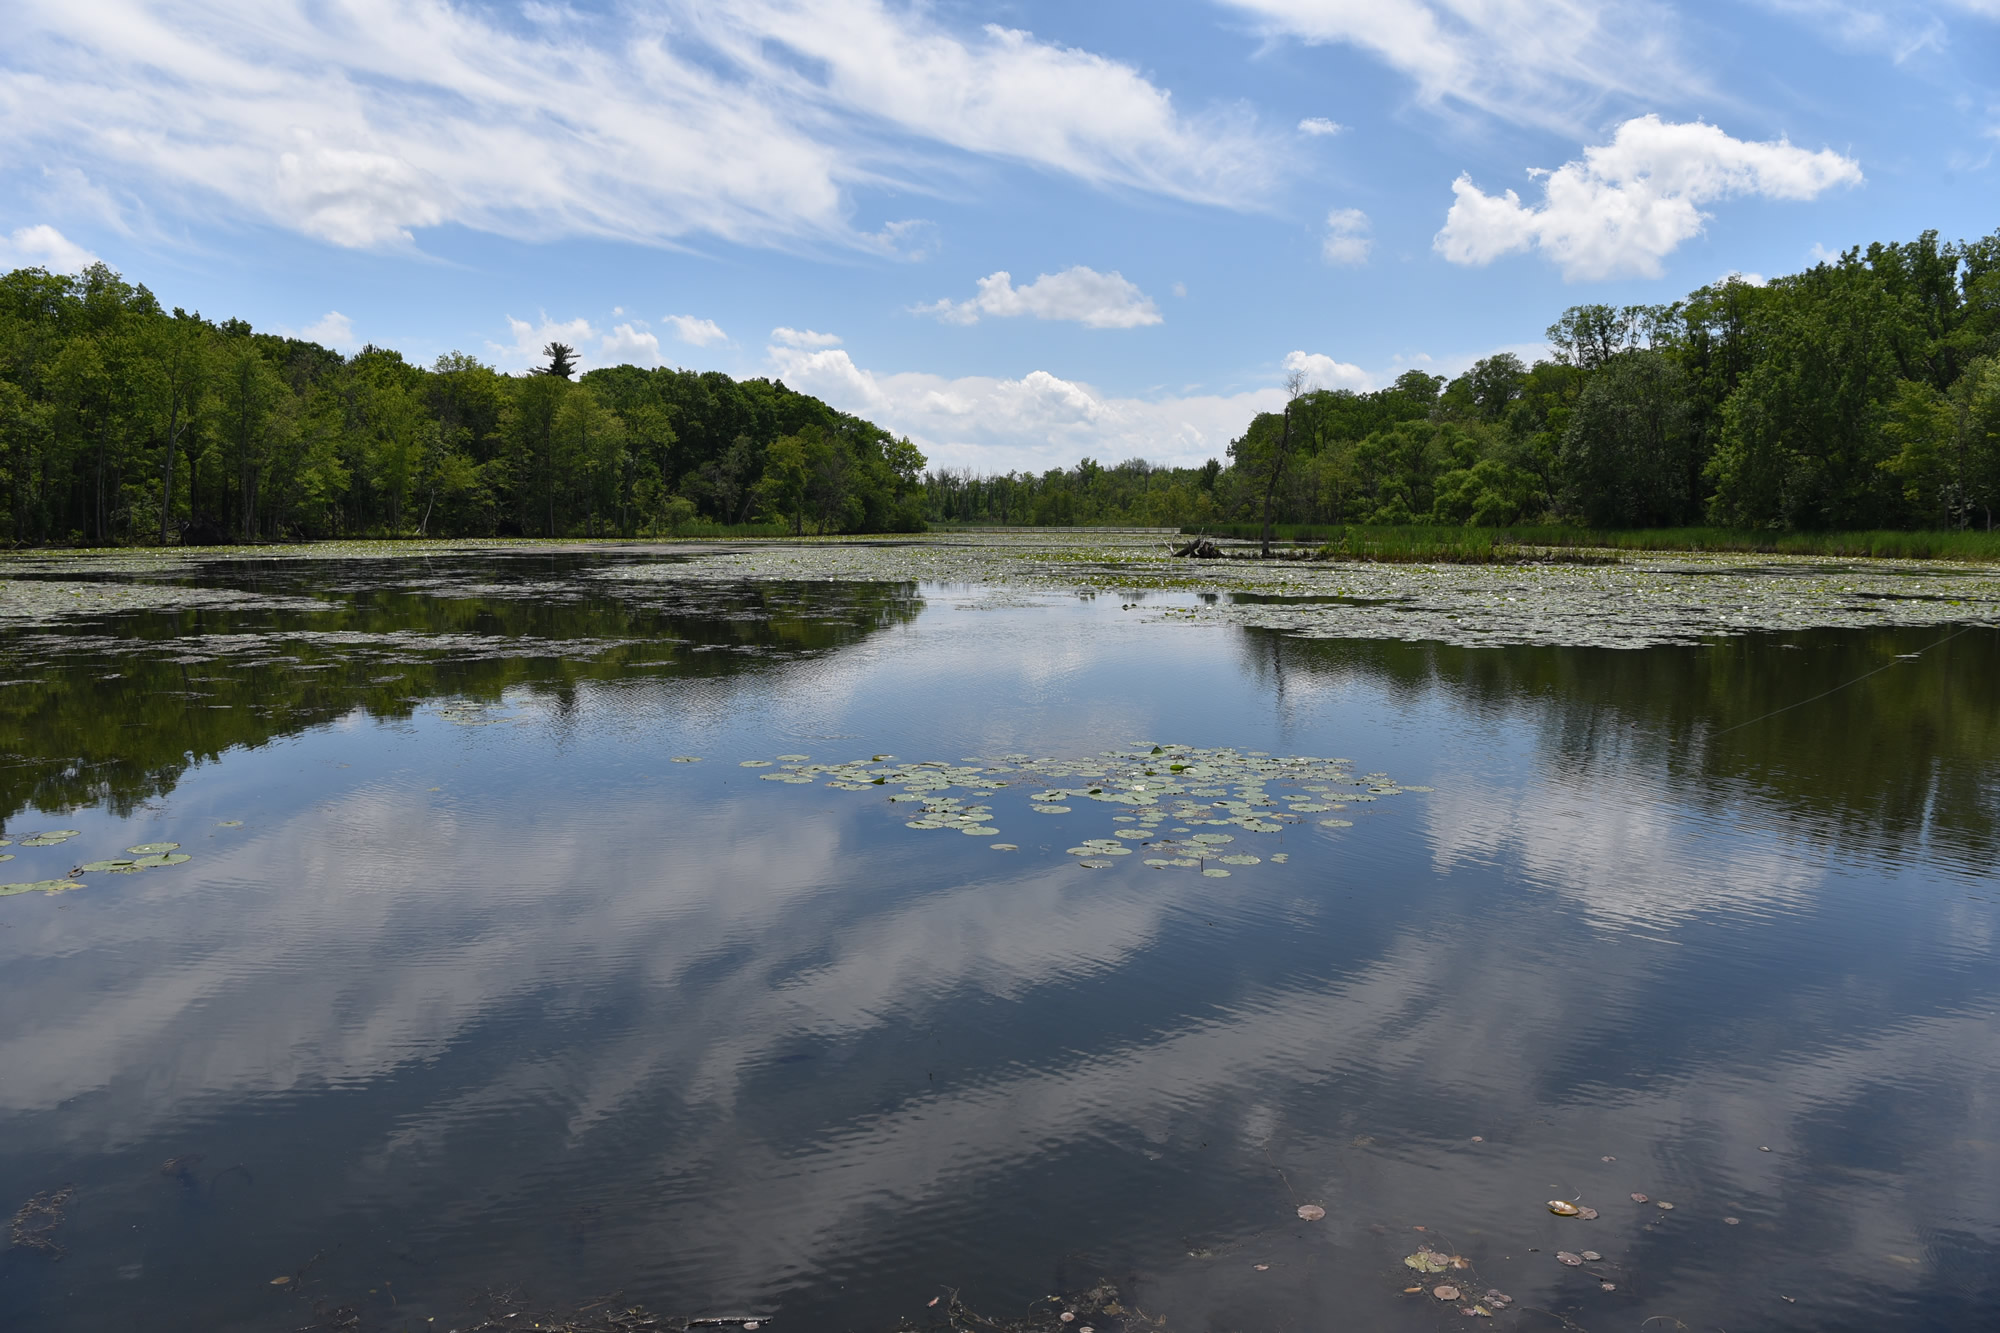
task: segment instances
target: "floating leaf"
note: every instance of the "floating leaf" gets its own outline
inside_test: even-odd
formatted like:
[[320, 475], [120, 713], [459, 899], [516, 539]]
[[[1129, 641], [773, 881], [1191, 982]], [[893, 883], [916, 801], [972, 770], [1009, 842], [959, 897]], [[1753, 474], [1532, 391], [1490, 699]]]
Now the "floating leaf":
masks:
[[167, 853], [138, 857], [133, 864], [140, 869], [149, 869], [184, 864], [193, 858], [187, 853]]
[[1607, 1280], [1599, 1282], [1601, 1289], [1607, 1292], [1611, 1292], [1616, 1290], [1616, 1283]]
[[218, 827], [235, 828], [243, 826], [243, 821], [239, 820], [224, 820], [219, 822]]
[[1229, 870], [1218, 868], [1204, 868], [1201, 873], [1206, 877], [1217, 878], [1230, 877], [1231, 873]]
[[1740, 1224], [1740, 1219], [1733, 1216], [1729, 1216], [1722, 1219], [1725, 1225], [1735, 1226]]
[[1320, 826], [1326, 828], [1348, 828], [1353, 827], [1352, 821], [1336, 818], [1318, 821]]
[[1324, 1208], [1318, 1205], [1309, 1203], [1299, 1205], [1296, 1211], [1299, 1218], [1306, 1221], [1315, 1221], [1323, 1219], [1326, 1214]]
[[1656, 1206], [1663, 1210], [1673, 1210], [1675, 1206], [1672, 1202], [1663, 1201], [1656, 1201]]
[[1629, 1197], [1635, 1203], [1643, 1204], [1649, 1201], [1649, 1196], [1640, 1192], [1632, 1192]]
[[1585, 1260], [1591, 1262], [1597, 1262], [1603, 1260], [1603, 1255], [1599, 1252], [1592, 1250], [1586, 1250], [1581, 1252], [1581, 1257]]
[[11, 896], [33, 892], [53, 894], [86, 887], [82, 881], [67, 879], [52, 879], [39, 881], [9, 884], [0, 884], [0, 896]]
[[772, 766], [771, 761], [763, 760], [748, 760], [739, 762], [739, 766], [747, 768], [764, 768]]
[[1584, 1221], [1595, 1220], [1599, 1217], [1598, 1210], [1587, 1206], [1580, 1206], [1577, 1211], [1577, 1216]]
[[144, 843], [125, 849], [128, 854], [141, 856], [154, 855], [179, 850], [181, 844], [174, 842], [157, 842], [155, 843]]
[[678, 763], [696, 763], [701, 762], [701, 756], [681, 755], [672, 757], [671, 762]]
[[1568, 1266], [1580, 1266], [1584, 1261], [1580, 1255], [1566, 1251], [1558, 1251], [1555, 1257], [1559, 1263]]
[[117, 872], [139, 868], [133, 860], [100, 860], [84, 863], [78, 868], [85, 873]]
[[1454, 1302], [1461, 1299], [1461, 1292], [1457, 1287], [1449, 1284], [1440, 1284], [1432, 1289], [1432, 1295], [1438, 1300], [1448, 1302]]
[[1019, 850], [1018, 845], [1004, 842], [996, 842], [989, 845], [991, 850], [1012, 852]]
[[1564, 1200], [1551, 1200], [1546, 1203], [1550, 1212], [1560, 1216], [1570, 1217], [1577, 1216], [1581, 1210], [1575, 1205]]
[[288, 1285], [293, 1279], [289, 1276], [280, 1276], [270, 1280], [269, 1285], [278, 1286]]
[[1427, 1248], [1420, 1248], [1417, 1252], [1405, 1257], [1403, 1261], [1407, 1267], [1423, 1273], [1441, 1273], [1446, 1271], [1450, 1263], [1446, 1256]]

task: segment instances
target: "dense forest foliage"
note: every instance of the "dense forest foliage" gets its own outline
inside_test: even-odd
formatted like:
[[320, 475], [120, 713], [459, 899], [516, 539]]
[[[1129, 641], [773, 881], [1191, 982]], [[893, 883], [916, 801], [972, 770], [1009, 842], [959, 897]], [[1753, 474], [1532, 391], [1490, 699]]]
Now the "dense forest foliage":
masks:
[[1877, 244], [1765, 284], [1726, 279], [1661, 307], [1574, 306], [1547, 332], [1554, 356], [1531, 366], [1500, 353], [1452, 380], [1413, 370], [1373, 393], [1315, 389], [1294, 378], [1284, 410], [1258, 415], [1221, 459], [1193, 468], [1089, 461], [1035, 475], [930, 471], [912, 443], [773, 381], [628, 365], [575, 375], [569, 349], [551, 346], [549, 365], [512, 377], [456, 352], [425, 368], [372, 345], [353, 355], [173, 310], [101, 265], [73, 277], [24, 268], [0, 278], [0, 537], [17, 544], [251, 540], [396, 535], [656, 535], [760, 523], [798, 533], [916, 531], [929, 522], [1038, 524], [1255, 522], [1484, 525], [1549, 522], [1635, 528], [1708, 522], [1751, 529], [1990, 528], [2000, 507], [2000, 236], [1943, 246], [1929, 232], [1910, 244]]
[[549, 365], [512, 377], [457, 353], [420, 368], [393, 351], [370, 346], [349, 357], [308, 341], [254, 332], [247, 324], [163, 309], [151, 293], [99, 265], [73, 277], [24, 268], [0, 278], [0, 539], [19, 544], [258, 540], [381, 535], [638, 535], [765, 521], [796, 531], [895, 531], [922, 528], [921, 455], [906, 441], [775, 382], [625, 365], [575, 376], [570, 349], [551, 345]]
[[1992, 528], [2000, 497], [2000, 236], [1948, 246], [1928, 232], [1912, 244], [1877, 244], [1764, 285], [1725, 279], [1666, 306], [1575, 306], [1547, 331], [1555, 356], [1530, 366], [1511, 354], [1494, 355], [1452, 380], [1412, 370], [1375, 393], [1315, 390], [1295, 381], [1285, 411], [1259, 415], [1229, 448], [1230, 466], [1164, 469], [1139, 461], [997, 477], [935, 472], [924, 479], [932, 519], [1026, 523], [1115, 522], [1194, 524], [1236, 522], [1498, 525], [1558, 521], [1608, 529], [1712, 523], [1747, 528]]

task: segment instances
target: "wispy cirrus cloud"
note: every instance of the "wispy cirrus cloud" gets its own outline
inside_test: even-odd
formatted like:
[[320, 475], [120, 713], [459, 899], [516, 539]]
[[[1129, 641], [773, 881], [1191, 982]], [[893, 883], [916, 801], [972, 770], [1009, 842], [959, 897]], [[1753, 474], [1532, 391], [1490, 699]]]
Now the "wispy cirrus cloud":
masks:
[[525, 28], [506, 14], [433, 0], [204, 0], [104, 0], [90, 5], [24, 0], [10, 8], [8, 41], [0, 52], [0, 148], [20, 162], [58, 157], [161, 206], [226, 221], [270, 223], [346, 248], [408, 248], [420, 230], [449, 224], [531, 241], [587, 235], [662, 245], [709, 236], [751, 244], [828, 243], [902, 252], [923, 227], [906, 219], [869, 233], [853, 224], [856, 192], [878, 184], [923, 185], [952, 153], [1017, 161], [1089, 182], [1234, 207], [1259, 197], [1277, 173], [1277, 141], [1237, 110], [1191, 113], [1130, 65], [998, 27], [961, 33], [927, 10], [864, 0], [702, 6], [691, 0], [651, 0], [589, 17], [550, 7]]
[[1655, 0], [1221, 0], [1247, 15], [1266, 33], [1311, 44], [1346, 45], [1365, 52], [1412, 80], [1418, 99], [1431, 105], [1467, 108], [1522, 123], [1575, 129], [1609, 96], [1655, 94], [1677, 98], [1702, 92], [1707, 85], [1680, 54], [1674, 11]]

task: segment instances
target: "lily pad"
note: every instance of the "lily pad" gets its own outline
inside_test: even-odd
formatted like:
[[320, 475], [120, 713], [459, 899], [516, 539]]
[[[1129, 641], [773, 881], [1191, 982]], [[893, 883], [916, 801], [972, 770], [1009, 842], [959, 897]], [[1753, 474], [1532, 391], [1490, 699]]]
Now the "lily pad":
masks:
[[149, 869], [184, 864], [193, 858], [187, 853], [166, 853], [139, 857], [134, 861], [134, 865], [142, 869]]
[[1462, 1294], [1456, 1286], [1448, 1284], [1440, 1284], [1433, 1289], [1431, 1294], [1440, 1301], [1453, 1302], [1460, 1300]]
[[1296, 1213], [1302, 1220], [1315, 1221], [1323, 1219], [1326, 1214], [1324, 1208], [1315, 1204], [1308, 1203], [1297, 1206]]
[[53, 894], [86, 887], [83, 882], [69, 879], [52, 879], [39, 881], [10, 884], [0, 884], [0, 896], [11, 896], [35, 892]]
[[1320, 826], [1326, 828], [1353, 828], [1353, 822], [1348, 820], [1336, 818], [1332, 818], [1319, 821]]
[[1403, 1261], [1406, 1266], [1418, 1272], [1432, 1274], [1446, 1272], [1450, 1265], [1447, 1256], [1427, 1248], [1420, 1248], [1417, 1252], [1405, 1257]]
[[101, 860], [83, 863], [79, 868], [86, 873], [118, 872], [137, 869], [137, 863], [132, 860], [117, 860]]
[[1229, 870], [1220, 868], [1204, 868], [1201, 873], [1206, 877], [1217, 878], [1221, 878], [1230, 877], [1231, 873]]
[[1558, 1251], [1555, 1256], [1558, 1262], [1564, 1265], [1573, 1267], [1580, 1266], [1584, 1261], [1580, 1255], [1566, 1251]]
[[174, 842], [159, 842], [155, 843], [144, 843], [126, 848], [128, 854], [139, 856], [151, 856], [179, 850], [181, 844]]

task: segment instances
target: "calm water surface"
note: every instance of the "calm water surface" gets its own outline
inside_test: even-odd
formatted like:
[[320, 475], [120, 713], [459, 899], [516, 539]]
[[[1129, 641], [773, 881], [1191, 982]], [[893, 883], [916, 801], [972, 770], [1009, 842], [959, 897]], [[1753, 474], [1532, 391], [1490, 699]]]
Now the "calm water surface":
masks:
[[[0, 1328], [291, 1330], [345, 1305], [369, 1328], [447, 1329], [478, 1292], [511, 1286], [554, 1308], [613, 1293], [668, 1313], [768, 1312], [782, 1329], [884, 1328], [949, 1287], [994, 1314], [1109, 1277], [1176, 1329], [1427, 1329], [1464, 1323], [1402, 1260], [1425, 1243], [1472, 1263], [1448, 1280], [1515, 1298], [1496, 1325], [1582, 1329], [1993, 1328], [2000, 1320], [2000, 997], [1994, 871], [2000, 856], [2000, 632], [1823, 632], [1629, 652], [1328, 641], [1165, 623], [1114, 598], [978, 601], [951, 587], [817, 583], [739, 586], [629, 579], [619, 557], [213, 564], [193, 581], [295, 600], [87, 618], [0, 635], [0, 787], [15, 881], [41, 880], [145, 841], [181, 842], [189, 864], [0, 900], [0, 1210], [70, 1184], [56, 1245], [0, 1250]], [[995, 838], [905, 827], [914, 807], [867, 793], [764, 781], [741, 760], [1088, 756], [1166, 742], [1325, 757], [1424, 787], [1237, 840], [1266, 859], [1223, 880], [1129, 856], [1092, 871], [1064, 849], [1121, 827], [1098, 801], [1037, 815], [1018, 773], [988, 798]], [[60, 847], [20, 847], [26, 832], [79, 829]], [[1594, 1222], [1551, 1216], [1554, 1197], [1600, 1210]]]

